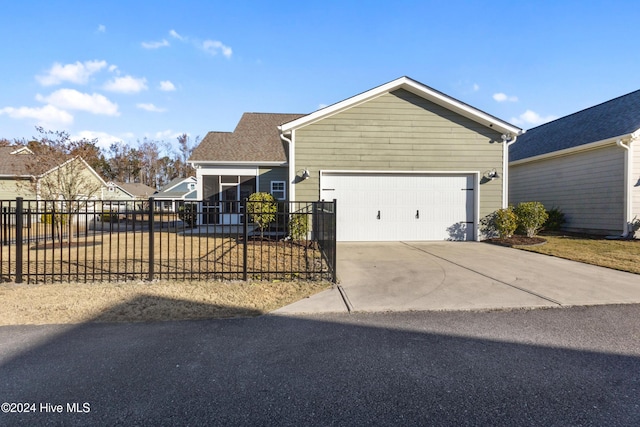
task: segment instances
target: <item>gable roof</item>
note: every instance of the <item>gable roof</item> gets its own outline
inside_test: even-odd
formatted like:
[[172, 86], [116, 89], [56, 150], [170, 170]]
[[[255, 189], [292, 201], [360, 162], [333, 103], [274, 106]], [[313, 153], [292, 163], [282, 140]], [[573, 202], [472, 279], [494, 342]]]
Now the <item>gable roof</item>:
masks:
[[2, 146], [0, 149], [0, 176], [5, 176], [16, 177], [20, 176], [25, 177], [33, 175], [34, 171], [35, 160], [33, 152], [26, 147], [14, 146]]
[[244, 113], [234, 131], [235, 132], [209, 132], [192, 153], [189, 162], [196, 163], [287, 163], [287, 150], [279, 136], [278, 125], [304, 116], [300, 114], [254, 113]]
[[626, 136], [640, 130], [640, 90], [638, 90], [558, 119], [531, 129], [521, 136], [515, 144], [510, 147], [510, 161], [516, 161], [598, 142]]
[[192, 198], [189, 194], [196, 192], [196, 188], [190, 189], [187, 184], [192, 183], [196, 185], [197, 181], [196, 177], [191, 176], [184, 178], [176, 178], [171, 181], [167, 184], [159, 191], [154, 194], [154, 198], [159, 199], [169, 199]]
[[151, 187], [141, 183], [131, 183], [113, 182], [113, 184], [117, 186], [125, 192], [132, 196], [137, 197], [142, 197], [146, 198], [150, 197], [156, 190]]
[[408, 77], [404, 76], [360, 94], [344, 100], [284, 124], [280, 128], [283, 133], [287, 133], [291, 131], [313, 123], [327, 117], [390, 92], [402, 89], [406, 90], [443, 107], [485, 126], [505, 134], [518, 135], [524, 132], [517, 127], [436, 90]]

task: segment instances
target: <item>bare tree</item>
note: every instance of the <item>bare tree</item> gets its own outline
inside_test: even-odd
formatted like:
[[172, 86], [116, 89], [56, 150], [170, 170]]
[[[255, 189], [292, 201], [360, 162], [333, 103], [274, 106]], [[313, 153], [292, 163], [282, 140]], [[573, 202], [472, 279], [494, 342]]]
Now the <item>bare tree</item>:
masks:
[[78, 212], [86, 210], [88, 201], [97, 199], [101, 192], [104, 182], [101, 178], [80, 155], [80, 153], [99, 153], [97, 146], [97, 140], [72, 140], [67, 132], [59, 131], [49, 131], [42, 128], [36, 128], [41, 135], [28, 143], [28, 148], [33, 152], [26, 165], [28, 172], [31, 176], [30, 185], [39, 199], [44, 201], [46, 208], [51, 210], [51, 218], [56, 224], [59, 231], [59, 237], [62, 237], [64, 227], [69, 240], [72, 240], [73, 223], [77, 220]]

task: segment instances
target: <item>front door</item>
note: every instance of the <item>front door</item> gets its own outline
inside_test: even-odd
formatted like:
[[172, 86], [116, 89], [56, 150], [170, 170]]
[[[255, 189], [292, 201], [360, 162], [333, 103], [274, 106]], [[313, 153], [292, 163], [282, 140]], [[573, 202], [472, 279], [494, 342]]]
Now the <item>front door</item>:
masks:
[[220, 224], [240, 224], [241, 222], [239, 186], [238, 184], [222, 184], [220, 194]]

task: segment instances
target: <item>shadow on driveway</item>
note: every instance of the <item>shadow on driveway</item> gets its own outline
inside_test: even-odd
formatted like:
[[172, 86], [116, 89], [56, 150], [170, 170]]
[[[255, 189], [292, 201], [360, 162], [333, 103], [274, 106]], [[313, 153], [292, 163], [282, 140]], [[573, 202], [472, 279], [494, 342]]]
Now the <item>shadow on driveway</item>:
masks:
[[[0, 328], [0, 401], [37, 404], [35, 413], [0, 413], [0, 425], [328, 425], [582, 425], [639, 425], [640, 419], [638, 396], [640, 385], [639, 305], [524, 311], [360, 314], [299, 317], [271, 316], [214, 320], [144, 323], [90, 323], [74, 326], [13, 326]], [[62, 405], [62, 414], [40, 410], [46, 404]], [[69, 413], [67, 405], [76, 403], [88, 413]]]

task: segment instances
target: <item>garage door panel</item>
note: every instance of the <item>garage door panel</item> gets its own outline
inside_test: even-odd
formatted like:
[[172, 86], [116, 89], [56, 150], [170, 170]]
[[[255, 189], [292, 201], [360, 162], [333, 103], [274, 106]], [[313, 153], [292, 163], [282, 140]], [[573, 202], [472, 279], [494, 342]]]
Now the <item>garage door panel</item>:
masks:
[[338, 199], [338, 240], [344, 241], [451, 240], [472, 240], [474, 235], [473, 224], [474, 207], [473, 176], [466, 175], [392, 174], [355, 174], [327, 173], [322, 176], [321, 197], [325, 199]]

